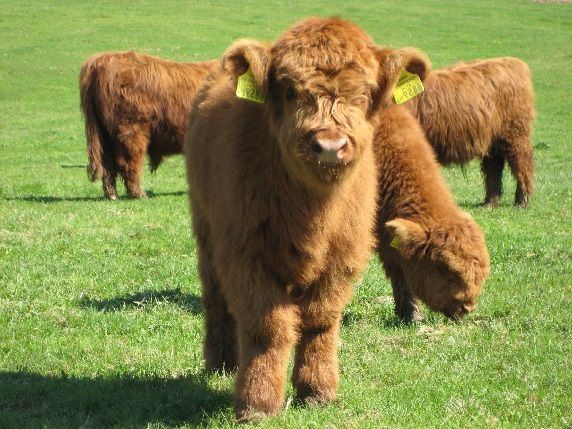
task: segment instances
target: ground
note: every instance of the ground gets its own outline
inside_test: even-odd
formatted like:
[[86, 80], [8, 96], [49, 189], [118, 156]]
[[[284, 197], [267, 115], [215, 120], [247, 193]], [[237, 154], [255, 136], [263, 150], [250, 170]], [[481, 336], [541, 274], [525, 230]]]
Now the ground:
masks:
[[482, 209], [483, 191], [478, 162], [444, 171], [457, 202], [480, 223], [488, 240], [492, 270], [475, 313], [457, 325], [431, 312], [423, 325], [402, 326], [393, 315], [390, 286], [375, 258], [362, 280], [356, 284], [353, 300], [345, 312], [340, 353], [341, 381], [338, 402], [323, 408], [305, 408], [290, 399], [287, 411], [262, 423], [259, 427], [344, 428], [559, 428], [571, 427], [572, 389], [572, 311], [572, 131], [570, 123], [572, 5], [501, 0], [466, 1], [381, 1], [362, 3], [340, 1], [190, 2], [85, 3], [74, 0], [62, 3], [31, 1], [0, 1], [0, 355], [0, 427], [234, 427], [231, 405], [232, 375], [204, 375], [201, 348], [203, 332], [195, 249], [191, 236], [182, 157], [171, 158], [152, 176], [147, 170], [142, 181], [150, 199], [104, 201], [100, 184], [87, 181], [85, 146], [77, 80], [82, 61], [97, 51], [132, 49], [182, 62], [217, 58], [232, 41], [240, 37], [271, 39], [299, 18], [311, 15], [337, 15], [356, 21], [381, 45], [415, 46], [427, 52], [436, 68], [461, 60], [509, 55], [523, 58], [532, 68], [538, 111], [533, 141], [537, 168], [536, 190], [526, 211], [512, 208], [514, 181], [505, 173], [505, 196], [498, 210]]

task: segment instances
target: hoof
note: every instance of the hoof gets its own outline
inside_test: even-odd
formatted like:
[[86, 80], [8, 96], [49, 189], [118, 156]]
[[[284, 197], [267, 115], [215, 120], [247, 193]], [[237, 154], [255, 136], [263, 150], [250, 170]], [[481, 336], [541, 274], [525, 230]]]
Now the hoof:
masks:
[[240, 410], [236, 411], [236, 419], [238, 423], [245, 423], [258, 422], [271, 415], [264, 412], [248, 409], [245, 410]]
[[145, 192], [142, 192], [138, 193], [128, 194], [128, 197], [132, 199], [147, 199], [148, 197], [146, 193]]
[[516, 207], [524, 209], [528, 207], [528, 198], [526, 198], [524, 199], [519, 201], [515, 201], [515, 205]]
[[407, 324], [417, 323], [424, 321], [424, 316], [421, 308], [416, 304], [412, 305], [408, 303], [409, 304], [402, 307], [396, 307], [395, 312], [398, 318], [403, 322]]
[[315, 392], [311, 393], [307, 393], [304, 395], [298, 395], [298, 400], [307, 406], [312, 407], [323, 406], [333, 402], [336, 400], [336, 394], [331, 392], [331, 394], [320, 392]]

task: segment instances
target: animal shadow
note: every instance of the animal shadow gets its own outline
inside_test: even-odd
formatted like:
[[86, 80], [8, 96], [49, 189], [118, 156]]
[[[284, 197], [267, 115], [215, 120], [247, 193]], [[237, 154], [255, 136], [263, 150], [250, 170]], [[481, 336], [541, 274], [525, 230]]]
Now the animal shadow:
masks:
[[[61, 196], [39, 195], [29, 195], [27, 196], [4, 197], [4, 200], [9, 201], [22, 201], [45, 204], [48, 203], [73, 202], [86, 202], [91, 201], [95, 202], [100, 201], [108, 201], [103, 195], [98, 197], [80, 196]], [[147, 198], [151, 199], [163, 197], [186, 195], [186, 191], [160, 192], [154, 192], [150, 190], [146, 190]], [[128, 201], [133, 199], [126, 196], [119, 196], [118, 200], [123, 200]]]
[[208, 387], [208, 375], [190, 375], [173, 378], [118, 375], [107, 377], [98, 376], [94, 377], [58, 375], [45, 375], [24, 371], [9, 372], [0, 370], [0, 427], [48, 427], [55, 428], [78, 427], [108, 428], [113, 427], [146, 427], [153, 423], [177, 426], [185, 424], [193, 426], [197, 426], [208, 421], [209, 417], [230, 406], [231, 398], [230, 392], [216, 391]]
[[79, 306], [86, 308], [93, 308], [99, 311], [106, 312], [120, 311], [125, 309], [136, 308], [143, 308], [155, 305], [158, 303], [172, 303], [193, 314], [201, 314], [201, 299], [198, 295], [186, 293], [179, 288], [159, 291], [153, 290], [148, 290], [124, 296], [101, 300], [96, 300], [84, 297], [80, 299]]

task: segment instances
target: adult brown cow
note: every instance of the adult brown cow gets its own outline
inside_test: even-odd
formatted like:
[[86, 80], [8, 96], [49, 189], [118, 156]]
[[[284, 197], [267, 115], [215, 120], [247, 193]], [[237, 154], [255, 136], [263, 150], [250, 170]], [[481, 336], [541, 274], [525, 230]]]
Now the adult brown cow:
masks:
[[425, 92], [405, 104], [418, 118], [441, 164], [464, 164], [475, 158], [481, 159], [481, 167], [485, 182], [485, 205], [489, 207], [498, 206], [502, 191], [502, 174], [506, 160], [516, 181], [515, 205], [525, 208], [532, 192], [534, 175], [533, 151], [531, 142], [532, 124], [535, 115], [533, 89], [530, 70], [526, 63], [516, 58], [505, 57], [467, 62], [430, 72], [424, 82]]
[[104, 195], [111, 200], [117, 199], [116, 178], [120, 173], [130, 197], [137, 198], [146, 196], [140, 184], [145, 154], [149, 155], [151, 171], [157, 170], [164, 156], [181, 153], [190, 105], [199, 85], [218, 62], [177, 63], [134, 52], [111, 52], [95, 54], [87, 59], [80, 72], [80, 84], [81, 106], [84, 115], [89, 163], [88, 172], [91, 181], [102, 177]]
[[[307, 18], [293, 27], [271, 45], [249, 40], [236, 41], [224, 54], [221, 68], [209, 76], [194, 100], [185, 139], [190, 202], [198, 253], [206, 323], [205, 358], [207, 369], [232, 368], [238, 363], [234, 402], [236, 417], [243, 422], [277, 412], [283, 402], [287, 364], [292, 346], [296, 349], [292, 380], [299, 398], [309, 403], [324, 403], [335, 399], [338, 382], [337, 350], [341, 313], [351, 294], [351, 283], [364, 270], [373, 242], [377, 174], [371, 145], [377, 111], [391, 102], [391, 90], [404, 69], [423, 75], [426, 65], [425, 56], [410, 48], [381, 53], [368, 35], [355, 25], [337, 18]], [[259, 102], [236, 98], [237, 83], [249, 77], [252, 82], [245, 92]]]

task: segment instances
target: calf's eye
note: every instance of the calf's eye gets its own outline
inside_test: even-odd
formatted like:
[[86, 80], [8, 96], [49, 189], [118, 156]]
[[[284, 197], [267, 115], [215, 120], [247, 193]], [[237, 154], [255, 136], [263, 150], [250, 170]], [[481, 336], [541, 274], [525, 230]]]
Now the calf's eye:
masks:
[[284, 93], [286, 100], [290, 101], [294, 100], [297, 96], [297, 94], [296, 90], [292, 87], [287, 87]]

